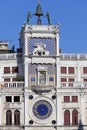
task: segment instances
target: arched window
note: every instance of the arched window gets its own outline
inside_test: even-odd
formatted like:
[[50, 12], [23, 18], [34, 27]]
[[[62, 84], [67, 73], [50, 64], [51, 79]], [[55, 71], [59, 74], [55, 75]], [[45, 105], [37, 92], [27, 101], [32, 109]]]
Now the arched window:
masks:
[[20, 111], [19, 110], [15, 110], [14, 115], [14, 125], [20, 125]]
[[64, 125], [70, 125], [70, 111], [68, 110], [67, 109], [64, 113]]
[[12, 113], [9, 109], [6, 113], [6, 125], [12, 125]]
[[78, 125], [78, 111], [77, 110], [73, 110], [72, 113], [72, 125]]

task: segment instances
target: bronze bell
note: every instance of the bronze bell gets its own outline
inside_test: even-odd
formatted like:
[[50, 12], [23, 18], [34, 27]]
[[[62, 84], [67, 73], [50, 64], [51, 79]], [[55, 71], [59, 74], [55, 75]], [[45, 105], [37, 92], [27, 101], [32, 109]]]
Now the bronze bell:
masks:
[[41, 7], [39, 3], [38, 4], [36, 10], [36, 11], [35, 15], [38, 16], [43, 16], [42, 8]]

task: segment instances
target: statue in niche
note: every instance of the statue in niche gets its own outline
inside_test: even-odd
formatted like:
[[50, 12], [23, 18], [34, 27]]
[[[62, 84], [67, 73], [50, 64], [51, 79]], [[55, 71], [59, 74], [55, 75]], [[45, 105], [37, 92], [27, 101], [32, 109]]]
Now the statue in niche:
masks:
[[46, 84], [46, 72], [45, 71], [41, 71], [39, 75], [39, 83], [42, 84]]
[[33, 56], [34, 55], [49, 55], [49, 51], [46, 51], [46, 44], [38, 43], [34, 46]]

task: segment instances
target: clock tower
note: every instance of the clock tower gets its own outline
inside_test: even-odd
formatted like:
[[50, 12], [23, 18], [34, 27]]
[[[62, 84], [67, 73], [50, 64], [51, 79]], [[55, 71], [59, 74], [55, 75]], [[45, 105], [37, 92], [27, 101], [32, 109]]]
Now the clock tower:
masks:
[[[25, 130], [53, 130], [57, 129], [58, 120], [59, 112], [58, 107], [57, 88], [59, 88], [59, 64], [58, 66], [59, 60], [59, 25], [53, 25], [50, 20], [50, 16], [47, 12], [45, 16], [46, 17], [47, 17], [48, 24], [46, 25], [42, 24], [41, 16], [42, 17], [43, 16], [44, 17], [40, 3], [39, 1], [36, 10], [35, 15], [30, 14], [32, 13], [28, 11], [27, 21], [22, 27], [22, 29], [20, 33], [20, 45], [23, 51], [23, 59], [24, 65], [23, 63], [24, 71], [25, 84], [24, 91], [24, 98], [25, 102], [24, 107], [24, 126]], [[30, 22], [32, 17], [32, 20], [34, 16], [37, 16], [37, 23], [32, 25]]]

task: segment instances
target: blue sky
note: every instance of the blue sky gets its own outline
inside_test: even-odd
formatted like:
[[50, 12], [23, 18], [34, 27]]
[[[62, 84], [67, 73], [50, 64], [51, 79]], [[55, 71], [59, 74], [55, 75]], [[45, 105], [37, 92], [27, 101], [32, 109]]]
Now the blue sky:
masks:
[[[61, 23], [60, 32], [60, 48], [61, 48], [63, 53], [87, 53], [87, 0], [40, 0], [44, 15], [47, 12], [49, 12], [51, 16], [51, 19], [52, 23], [56, 25], [59, 21]], [[23, 23], [26, 22], [27, 12], [30, 11], [33, 13], [35, 13], [37, 4], [37, 0], [0, 0], [0, 40], [5, 40], [10, 41], [10, 46], [14, 43], [17, 48], [19, 41], [18, 42], [19, 37], [19, 33], [21, 29]], [[43, 24], [46, 24], [46, 20], [45, 20]], [[32, 18], [33, 21], [35, 21], [35, 18]]]

